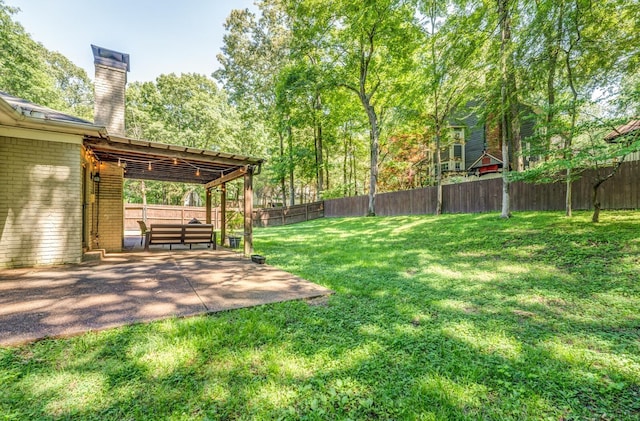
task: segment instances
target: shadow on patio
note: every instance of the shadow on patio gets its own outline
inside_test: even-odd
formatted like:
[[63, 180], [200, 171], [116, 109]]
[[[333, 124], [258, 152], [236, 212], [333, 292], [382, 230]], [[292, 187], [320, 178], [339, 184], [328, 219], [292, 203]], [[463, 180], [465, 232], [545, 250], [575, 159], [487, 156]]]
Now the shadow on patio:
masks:
[[103, 260], [52, 268], [0, 270], [0, 346], [14, 345], [49, 337], [58, 337], [78, 334], [91, 330], [100, 330], [133, 323], [150, 321], [175, 316], [183, 317], [290, 300], [309, 298], [330, 294], [330, 290], [270, 266], [256, 264], [234, 252], [226, 250], [212, 250], [200, 245], [189, 248], [152, 247], [148, 252], [143, 251], [137, 236], [136, 243], [126, 253], [108, 254]]

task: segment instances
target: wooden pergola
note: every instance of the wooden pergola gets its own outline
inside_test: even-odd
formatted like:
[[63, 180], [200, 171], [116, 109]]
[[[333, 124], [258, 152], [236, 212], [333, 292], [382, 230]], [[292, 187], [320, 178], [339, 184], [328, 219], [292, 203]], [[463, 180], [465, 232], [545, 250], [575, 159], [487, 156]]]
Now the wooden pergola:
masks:
[[85, 136], [84, 144], [100, 162], [113, 163], [124, 167], [124, 178], [197, 184], [204, 185], [206, 193], [206, 223], [211, 224], [212, 196], [212, 189], [219, 188], [221, 193], [221, 241], [223, 244], [226, 236], [226, 183], [244, 177], [244, 252], [246, 256], [253, 252], [252, 230], [253, 224], [253, 175], [260, 172], [263, 159], [213, 151], [114, 136], [104, 137]]

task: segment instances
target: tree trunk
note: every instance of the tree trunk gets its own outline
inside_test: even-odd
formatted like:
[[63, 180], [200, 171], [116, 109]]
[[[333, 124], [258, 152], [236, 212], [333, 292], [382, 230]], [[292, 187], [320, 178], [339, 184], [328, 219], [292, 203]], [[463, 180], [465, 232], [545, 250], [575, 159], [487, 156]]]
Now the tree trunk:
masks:
[[567, 81], [572, 94], [572, 99], [570, 109], [571, 120], [570, 131], [568, 135], [565, 139], [564, 151], [565, 159], [569, 161], [567, 172], [566, 174], [567, 178], [566, 183], [567, 187], [566, 194], [566, 216], [571, 217], [572, 215], [572, 191], [571, 168], [573, 157], [572, 146], [572, 142], [575, 132], [577, 117], [577, 111], [578, 93], [574, 84], [574, 78], [573, 69], [571, 63], [571, 53], [576, 44], [578, 44], [581, 38], [580, 30], [577, 30], [576, 39], [570, 42], [569, 48], [566, 52], [565, 58], [565, 62], [567, 73]]
[[[324, 185], [325, 190], [329, 190], [331, 187], [330, 183], [329, 170], [329, 165], [323, 165], [323, 168], [325, 172]], [[327, 146], [324, 151], [324, 153], [323, 160], [327, 162], [331, 162], [330, 156], [329, 153], [329, 149]]]
[[323, 141], [322, 120], [317, 118], [317, 113], [322, 113], [322, 105], [320, 96], [318, 94], [315, 99], [314, 106], [315, 143], [316, 161], [317, 192], [317, 197], [319, 201], [321, 199], [325, 184], [324, 181], [324, 176]]
[[294, 175], [293, 152], [293, 143], [292, 130], [291, 126], [287, 126], [288, 136], [289, 161], [288, 169], [289, 171], [289, 187], [290, 191], [289, 195], [290, 199], [290, 206], [295, 206], [295, 194]]
[[511, 218], [510, 207], [510, 192], [509, 169], [509, 153], [506, 124], [507, 125], [506, 111], [503, 115], [502, 140], [502, 153], [503, 157], [502, 180], [502, 199], [501, 218]]
[[[280, 180], [282, 195], [282, 206], [285, 206], [287, 202], [286, 183], [286, 181], [284, 175], [283, 175]], [[283, 135], [281, 131], [279, 131], [280, 149], [280, 156], [282, 160], [284, 157], [284, 142]]]
[[353, 146], [353, 140], [354, 139], [350, 138], [351, 158], [350, 182], [350, 184], [353, 184], [353, 196], [357, 196], [358, 194], [357, 166], [355, 154], [355, 150]]
[[[513, 147], [513, 161], [515, 164], [513, 169], [518, 172], [522, 172], [524, 169], [524, 159], [522, 147], [521, 128], [520, 120], [517, 109], [517, 97], [515, 94], [511, 101], [511, 110], [510, 114], [511, 126], [510, 137]], [[516, 89], [516, 85], [511, 85], [509, 89]]]
[[592, 203], [594, 207], [594, 213], [592, 217], [592, 222], [596, 223], [599, 222], [599, 216], [601, 208], [601, 204], [598, 199], [598, 191], [600, 186], [609, 179], [613, 177], [617, 172], [620, 167], [624, 161], [626, 155], [624, 155], [615, 165], [611, 172], [607, 175], [603, 177], [599, 176], [596, 180], [592, 187]]
[[[513, 156], [510, 162], [513, 162], [513, 171], [520, 172], [524, 170], [524, 160], [521, 135], [521, 126], [520, 121], [516, 79], [511, 64], [510, 66], [511, 60], [510, 59], [506, 69], [507, 77], [507, 87], [509, 115], [509, 131], [507, 132], [511, 145], [510, 149]], [[509, 35], [509, 43], [510, 41], [510, 33]]]
[[364, 93], [360, 96], [363, 105], [367, 113], [370, 125], [370, 168], [369, 199], [367, 216], [375, 216], [375, 203], [377, 183], [378, 173], [379, 141], [379, 131], [377, 117], [374, 107], [370, 104], [369, 99]]
[[546, 147], [545, 162], [550, 156], [548, 152], [551, 148], [551, 141], [553, 133], [552, 127], [555, 116], [555, 104], [556, 100], [555, 93], [555, 80], [558, 57], [563, 27], [563, 8], [561, 4], [560, 7], [557, 24], [557, 32], [554, 34], [547, 34], [547, 49], [549, 56], [549, 66], [547, 80], [547, 105], [546, 122], [545, 145]]
[[325, 184], [324, 177], [323, 150], [323, 141], [322, 124], [318, 121], [316, 132], [316, 158], [317, 180], [317, 196], [319, 201], [321, 199]]
[[440, 124], [436, 122], [435, 150], [436, 187], [437, 195], [435, 214], [440, 216], [442, 213], [442, 198], [443, 194], [442, 189], [442, 163], [440, 147], [441, 139], [440, 130]]
[[346, 196], [348, 195], [348, 168], [349, 164], [348, 149], [348, 141], [345, 137], [344, 144], [344, 148], [343, 153], [344, 151], [343, 160], [343, 195]]
[[[444, 121], [440, 114], [440, 97], [439, 92], [441, 85], [439, 82], [433, 91], [433, 96], [434, 112], [432, 117], [435, 125], [435, 153], [436, 187], [437, 196], [435, 214], [442, 215], [442, 198], [443, 194], [442, 189], [442, 176], [441, 141], [441, 132]], [[431, 34], [431, 57], [433, 69], [433, 75], [434, 79], [438, 79], [438, 58], [435, 41], [437, 15], [436, 10], [436, 1], [429, 4], [430, 12]]]
[[509, 95], [507, 94], [508, 82], [508, 73], [509, 69], [507, 56], [510, 54], [509, 48], [510, 42], [510, 20], [508, 8], [509, 0], [498, 0], [498, 4], [501, 32], [501, 103], [502, 125], [502, 151], [503, 169], [502, 176], [503, 185], [502, 192], [502, 203], [501, 218], [507, 218], [511, 217], [510, 208], [509, 162], [510, 163], [508, 140], [508, 131], [510, 127], [509, 117], [510, 113], [509, 100]]
[[572, 182], [571, 178], [572, 174], [571, 168], [566, 169], [566, 178], [565, 182], [566, 186], [565, 209], [565, 213], [567, 217], [572, 217]]
[[601, 183], [597, 183], [592, 186], [592, 203], [594, 207], [594, 212], [592, 216], [592, 222], [597, 223], [599, 222], [599, 218], [600, 210], [601, 205], [598, 199], [598, 190]]

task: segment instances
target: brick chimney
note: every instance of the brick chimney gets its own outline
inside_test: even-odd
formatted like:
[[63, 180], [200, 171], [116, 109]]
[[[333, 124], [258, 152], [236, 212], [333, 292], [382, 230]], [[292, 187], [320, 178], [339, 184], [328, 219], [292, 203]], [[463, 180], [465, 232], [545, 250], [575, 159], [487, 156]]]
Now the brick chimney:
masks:
[[127, 73], [130, 69], [129, 55], [93, 45], [91, 45], [94, 57], [95, 73], [94, 91], [95, 97], [94, 120], [95, 124], [106, 127], [109, 134], [123, 136], [125, 135], [125, 90], [127, 79]]

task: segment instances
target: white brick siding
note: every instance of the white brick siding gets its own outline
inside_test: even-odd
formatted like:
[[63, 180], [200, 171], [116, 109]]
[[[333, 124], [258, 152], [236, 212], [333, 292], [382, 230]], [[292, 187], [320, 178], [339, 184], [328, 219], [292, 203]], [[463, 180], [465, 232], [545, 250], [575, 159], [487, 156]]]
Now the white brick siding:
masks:
[[0, 136], [0, 268], [59, 264], [80, 262], [82, 258], [81, 144], [55, 142], [5, 137]]
[[110, 134], [124, 136], [125, 132], [125, 99], [126, 71], [97, 64], [95, 66], [95, 79], [94, 86], [95, 104], [94, 108], [95, 124], [105, 126]]

